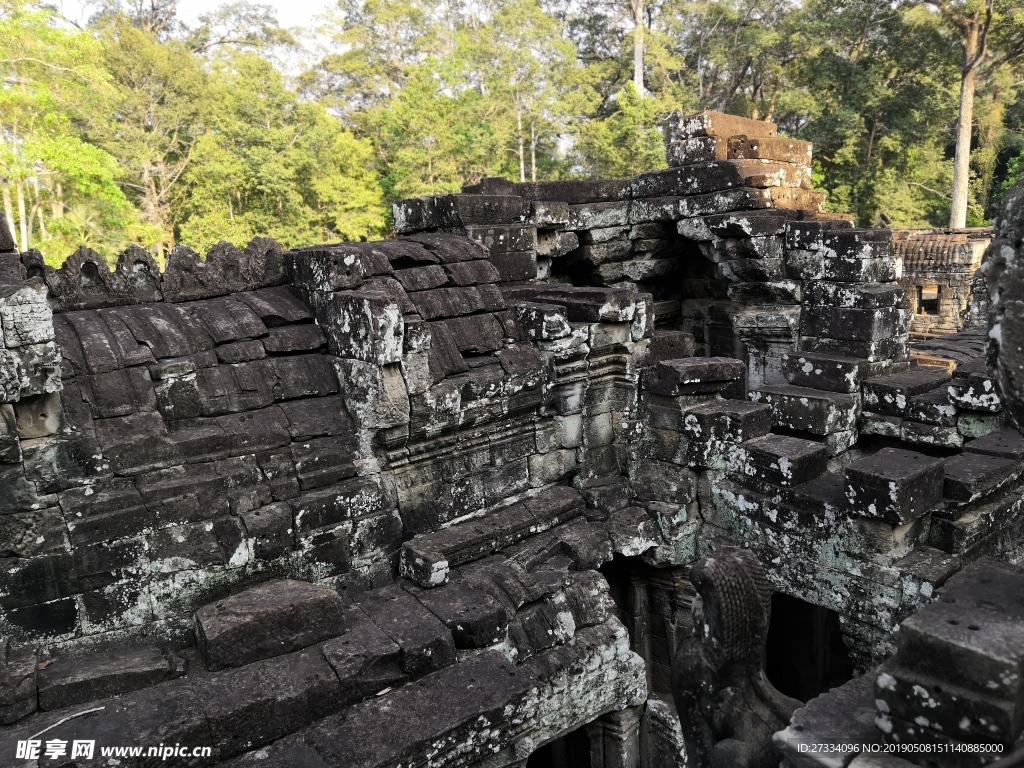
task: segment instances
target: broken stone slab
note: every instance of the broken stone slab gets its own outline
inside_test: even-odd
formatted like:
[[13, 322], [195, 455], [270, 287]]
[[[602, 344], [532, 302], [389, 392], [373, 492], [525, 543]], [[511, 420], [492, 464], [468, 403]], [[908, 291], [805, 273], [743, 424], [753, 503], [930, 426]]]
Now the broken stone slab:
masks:
[[370, 620], [369, 616], [358, 607], [352, 606], [346, 610], [346, 629], [345, 634], [321, 644], [322, 653], [340, 681], [342, 700], [348, 705], [391, 688], [403, 685], [409, 678], [401, 669], [401, 647]]
[[563, 338], [571, 334], [571, 329], [565, 312], [565, 308], [559, 305], [525, 301], [512, 303], [511, 308], [520, 328], [527, 338], [539, 340], [547, 340]]
[[293, 732], [337, 711], [347, 702], [340, 695], [338, 678], [325, 660], [320, 648], [310, 648], [196, 680], [195, 687], [201, 698], [213, 740], [223, 758], [251, 750]]
[[732, 383], [743, 379], [747, 368], [741, 361], [725, 357], [695, 357], [675, 360], [660, 360], [651, 368], [644, 371], [641, 376], [641, 384], [644, 389], [655, 394], [673, 397], [681, 395], [720, 392]]
[[612, 513], [606, 523], [613, 551], [626, 557], [638, 556], [664, 543], [656, 521], [641, 507], [628, 507]]
[[[844, 768], [856, 757], [864, 744], [883, 744], [883, 735], [875, 725], [876, 712], [873, 691], [873, 681], [870, 675], [861, 675], [812, 699], [794, 713], [788, 727], [773, 736], [773, 743], [793, 768]], [[821, 744], [834, 745], [826, 755], [816, 751]]]
[[758, 387], [750, 390], [748, 396], [752, 402], [771, 405], [773, 425], [820, 435], [825, 435], [855, 429], [860, 411], [859, 399], [856, 395], [828, 392], [802, 387], [781, 385], [772, 387]]
[[[450, 568], [472, 561], [578, 516], [583, 513], [583, 500], [576, 490], [563, 486], [554, 486], [527, 497], [523, 501], [452, 527], [416, 536], [403, 545], [400, 564], [401, 574], [422, 587], [437, 587], [447, 581]], [[517, 463], [504, 464], [518, 473]]]
[[727, 467], [730, 472], [759, 479], [771, 484], [789, 487], [800, 485], [824, 473], [828, 464], [828, 453], [825, 447], [819, 443], [801, 438], [775, 435], [769, 435], [746, 442], [728, 458]]
[[932, 525], [929, 534], [929, 543], [945, 552], [954, 553], [964, 553], [968, 558], [1002, 551], [1000, 541], [1010, 537], [1019, 535], [1024, 521], [1024, 503], [1017, 489], [1007, 494], [998, 494], [994, 501], [984, 500], [966, 507], [967, 512], [959, 508], [965, 505], [948, 505], [946, 510], [936, 510], [932, 517]]
[[967, 442], [964, 447], [965, 452], [984, 454], [1020, 461], [1024, 459], [1024, 438], [1017, 430], [1010, 428], [1004, 428]]
[[185, 674], [185, 660], [165, 657], [159, 648], [150, 647], [119, 649], [77, 658], [55, 659], [38, 675], [39, 708], [45, 711], [70, 707], [87, 702], [151, 686]]
[[411, 595], [397, 586], [393, 585], [369, 592], [358, 601], [357, 605], [372, 621], [401, 648], [401, 670], [413, 680], [456, 663], [456, 647], [451, 633], [445, 624]]
[[344, 630], [344, 604], [336, 592], [329, 587], [292, 580], [279, 580], [257, 586], [204, 607], [196, 612], [197, 640], [207, 668], [211, 670], [234, 667], [297, 650], [341, 634]]
[[1021, 462], [977, 453], [962, 453], [947, 459], [944, 463], [944, 481], [943, 492], [946, 499], [960, 503], [966, 503], [974, 501], [1016, 481], [1024, 468]]
[[444, 623], [453, 636], [456, 647], [464, 649], [489, 647], [501, 641], [505, 635], [508, 622], [504, 608], [497, 600], [461, 581], [455, 581], [435, 589], [423, 589], [409, 585], [405, 587], [419, 602]]
[[889, 415], [902, 416], [906, 415], [911, 398], [946, 384], [950, 378], [944, 369], [926, 366], [920, 366], [903, 371], [868, 379], [864, 382], [863, 389], [865, 409], [875, 412]]
[[846, 494], [851, 514], [869, 517], [879, 517], [902, 524], [909, 522], [924, 514], [942, 500], [943, 464], [941, 460], [903, 449], [884, 448], [871, 456], [856, 461], [846, 466]]

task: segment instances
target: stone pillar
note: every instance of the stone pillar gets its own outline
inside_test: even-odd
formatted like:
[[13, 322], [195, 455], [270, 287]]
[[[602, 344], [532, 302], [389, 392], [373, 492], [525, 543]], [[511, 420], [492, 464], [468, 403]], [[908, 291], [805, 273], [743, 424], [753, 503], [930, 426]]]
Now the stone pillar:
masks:
[[642, 706], [634, 706], [603, 716], [599, 721], [602, 727], [601, 740], [600, 738], [602, 762], [594, 762], [594, 741], [592, 736], [592, 757], [591, 768], [640, 768], [640, 727], [643, 710]]

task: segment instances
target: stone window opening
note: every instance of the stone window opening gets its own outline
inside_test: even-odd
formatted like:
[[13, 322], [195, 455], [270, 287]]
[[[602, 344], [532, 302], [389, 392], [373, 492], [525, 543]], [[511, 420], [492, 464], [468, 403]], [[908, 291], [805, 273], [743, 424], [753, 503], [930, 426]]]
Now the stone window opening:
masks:
[[917, 291], [918, 296], [917, 307], [917, 314], [932, 315], [940, 315], [939, 305], [940, 301], [940, 289], [939, 285], [929, 284], [928, 285], [918, 286]]

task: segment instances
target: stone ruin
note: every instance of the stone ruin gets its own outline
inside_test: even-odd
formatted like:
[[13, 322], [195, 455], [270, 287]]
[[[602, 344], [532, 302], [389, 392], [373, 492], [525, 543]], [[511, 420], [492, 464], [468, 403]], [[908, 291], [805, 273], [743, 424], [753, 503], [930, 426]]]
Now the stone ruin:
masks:
[[[995, 326], [945, 335], [911, 347], [898, 249], [889, 230], [855, 229], [848, 217], [824, 213], [824, 194], [810, 189], [810, 144], [779, 137], [773, 124], [706, 112], [669, 123], [669, 169], [625, 180], [518, 183], [489, 178], [457, 194], [403, 201], [393, 207], [397, 239], [284, 249], [269, 239], [216, 247], [204, 258], [178, 247], [162, 272], [148, 253], [132, 247], [110, 268], [85, 248], [54, 270], [0, 235], [0, 765], [33, 765], [18, 745], [95, 740], [95, 756], [37, 755], [39, 765], [326, 767], [626, 768], [971, 765], [1011, 752], [1024, 724], [1024, 552], [1024, 405], [1019, 340], [1024, 189], [1010, 199], [984, 271]], [[971, 764], [928, 754], [875, 755], [868, 749], [909, 743], [962, 746]], [[189, 757], [101, 755], [100, 746], [187, 745]], [[801, 744], [856, 743], [844, 753], [813, 753]]]
[[988, 300], [984, 279], [979, 272], [983, 257], [992, 240], [993, 230], [987, 227], [960, 229], [900, 230], [893, 232], [893, 254], [902, 261], [903, 276], [899, 281], [905, 292], [905, 306], [911, 313], [910, 331], [913, 337], [924, 339], [957, 333], [967, 328], [987, 328]]

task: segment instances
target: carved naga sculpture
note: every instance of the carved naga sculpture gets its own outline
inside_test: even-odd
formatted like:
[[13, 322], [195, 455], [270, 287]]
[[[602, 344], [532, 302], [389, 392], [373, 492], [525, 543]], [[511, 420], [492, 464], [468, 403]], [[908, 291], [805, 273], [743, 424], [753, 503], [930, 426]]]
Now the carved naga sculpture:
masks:
[[793, 713], [802, 703], [778, 692], [766, 678], [763, 667], [770, 614], [771, 590], [759, 561], [750, 551], [725, 546], [695, 564], [689, 576], [698, 593], [693, 605], [693, 635], [680, 643], [673, 665], [673, 695], [682, 724], [690, 766], [717, 768], [775, 768], [782, 759], [772, 744], [772, 734], [786, 727]]

